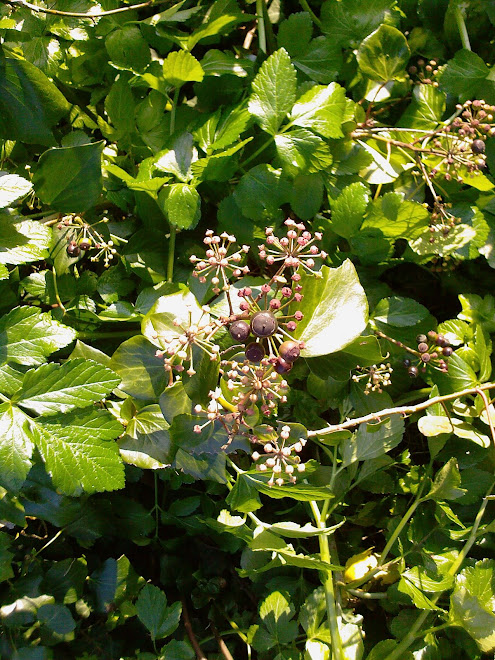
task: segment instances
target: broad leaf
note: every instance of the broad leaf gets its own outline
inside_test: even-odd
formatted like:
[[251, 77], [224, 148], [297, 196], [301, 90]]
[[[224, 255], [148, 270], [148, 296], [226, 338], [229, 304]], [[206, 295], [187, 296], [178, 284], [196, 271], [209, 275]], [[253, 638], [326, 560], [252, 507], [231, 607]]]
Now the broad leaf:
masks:
[[356, 56], [359, 67], [362, 72], [373, 80], [386, 82], [405, 76], [405, 68], [410, 56], [410, 51], [405, 36], [397, 29], [389, 25], [383, 24], [363, 41], [358, 50]]
[[12, 216], [0, 213], [0, 264], [10, 264], [14, 265], [33, 262], [47, 258], [52, 237], [52, 230], [44, 224], [33, 220], [25, 220], [20, 216]]
[[329, 148], [322, 138], [307, 130], [300, 128], [275, 136], [275, 142], [279, 159], [286, 172], [293, 175], [300, 173], [307, 174], [328, 169], [331, 165], [333, 159]]
[[177, 183], [165, 187], [159, 195], [158, 200], [159, 205], [164, 212], [170, 224], [181, 229], [194, 229], [197, 225], [201, 216], [201, 199], [195, 187], [184, 183]]
[[459, 487], [461, 483], [461, 476], [458, 467], [456, 458], [451, 458], [447, 464], [437, 472], [433, 483], [430, 490], [424, 499], [432, 499], [436, 501], [453, 500], [462, 497], [466, 491]]
[[241, 179], [234, 192], [234, 198], [243, 215], [255, 221], [269, 221], [280, 216], [280, 207], [290, 199], [291, 187], [287, 178], [283, 175], [282, 170], [277, 170], [266, 164], [260, 164], [247, 172]]
[[45, 626], [58, 635], [67, 635], [75, 629], [76, 623], [74, 620], [68, 607], [61, 604], [52, 604], [48, 603], [39, 608], [37, 613], [38, 621]]
[[83, 408], [99, 401], [110, 393], [120, 382], [120, 378], [111, 370], [91, 360], [78, 358], [66, 362], [62, 365], [55, 363], [45, 364], [34, 370], [29, 371], [25, 376], [21, 390], [16, 393], [15, 400], [21, 406], [42, 415], [51, 415], [59, 412], [64, 413], [76, 408]]
[[141, 591], [136, 602], [136, 609], [139, 620], [143, 623], [148, 630], [153, 640], [157, 639], [161, 639], [173, 633], [178, 626], [181, 614], [182, 607], [180, 602], [176, 602], [167, 608], [167, 599], [165, 594], [162, 590], [155, 586], [150, 584], [146, 584]]
[[120, 452], [125, 462], [144, 469], [158, 469], [171, 465], [175, 454], [168, 431], [169, 425], [165, 420], [158, 405], [150, 405], [140, 410], [127, 425], [125, 434], [119, 441]]
[[89, 407], [82, 410], [78, 409], [64, 414], [55, 414], [45, 418], [36, 420], [36, 424], [45, 430], [49, 434], [61, 438], [69, 438], [75, 441], [84, 439], [113, 440], [123, 433], [123, 428], [120, 422], [106, 410], [96, 409]]
[[457, 95], [462, 102], [470, 98], [481, 98], [485, 99], [489, 102], [495, 102], [495, 84], [486, 78], [492, 78], [491, 71], [480, 56], [473, 52], [465, 49], [458, 50], [453, 59], [448, 62], [440, 77], [441, 88], [450, 93]]
[[32, 183], [24, 178], [16, 174], [11, 174], [0, 172], [0, 209], [9, 206], [18, 199], [28, 194], [32, 188]]
[[339, 268], [331, 269], [326, 266], [322, 267], [322, 276], [319, 280], [306, 274], [302, 275], [301, 283], [305, 294], [303, 300], [297, 307], [304, 315], [294, 334], [299, 339], [305, 342], [305, 347], [301, 354], [305, 357], [314, 357], [335, 352], [342, 349], [359, 336], [366, 326], [368, 318], [368, 307], [365, 293], [358, 279], [354, 266], [350, 261], [346, 261]]
[[66, 346], [74, 340], [76, 334], [73, 329], [53, 320], [49, 313], [42, 313], [39, 309], [32, 307], [17, 307], [0, 319], [0, 362], [9, 361], [25, 365], [35, 365], [40, 364], [53, 352]]
[[364, 6], [361, 0], [345, 0], [345, 5], [339, 0], [328, 0], [323, 4], [321, 12], [322, 30], [328, 34], [332, 40], [342, 46], [350, 46], [357, 47], [365, 37], [378, 27], [383, 21], [385, 14], [393, 5], [393, 0], [372, 0]]
[[310, 129], [327, 138], [338, 138], [343, 137], [341, 126], [344, 119], [347, 103], [345, 95], [345, 90], [336, 83], [332, 83], [327, 86], [314, 86], [304, 93], [293, 106], [290, 117], [291, 124]]
[[249, 111], [256, 119], [263, 130], [272, 135], [276, 134], [282, 122], [293, 106], [296, 96], [296, 73], [289, 56], [285, 49], [281, 48], [270, 56], [262, 65], [252, 84], [253, 91], [249, 101]]
[[204, 72], [198, 60], [188, 52], [180, 50], [171, 52], [164, 61], [163, 66], [163, 75], [167, 83], [173, 87], [180, 87], [187, 82], [201, 82], [204, 76]]
[[126, 69], [137, 72], [142, 72], [151, 60], [151, 56], [149, 47], [138, 26], [130, 24], [121, 26], [108, 34], [105, 40], [105, 46], [112, 63], [118, 68]]
[[40, 158], [33, 179], [36, 193], [43, 201], [54, 209], [62, 212], [82, 212], [88, 210], [97, 202], [102, 190], [101, 167], [101, 156], [104, 143], [100, 142], [72, 147], [53, 148], [43, 153]]
[[1, 403], [0, 408], [0, 484], [9, 490], [16, 491], [20, 489], [31, 467], [31, 459], [33, 448], [33, 436], [30, 418], [17, 408], [9, 403]]
[[405, 427], [403, 419], [398, 415], [392, 415], [381, 423], [369, 424], [361, 424], [358, 429], [357, 433], [348, 439], [345, 439], [341, 446], [341, 450], [343, 461], [341, 467], [345, 467], [357, 461], [361, 461], [373, 459], [381, 456], [397, 446], [401, 442]]
[[363, 183], [356, 182], [343, 189], [339, 196], [332, 204], [331, 229], [337, 234], [346, 238], [350, 238], [358, 231], [362, 224], [364, 216], [369, 200], [369, 190]]
[[156, 357], [156, 348], [144, 337], [136, 336], [122, 343], [113, 355], [109, 366], [116, 372], [121, 379], [119, 389], [137, 399], [153, 400], [157, 398], [163, 391], [168, 383], [168, 375], [164, 368], [163, 358]]

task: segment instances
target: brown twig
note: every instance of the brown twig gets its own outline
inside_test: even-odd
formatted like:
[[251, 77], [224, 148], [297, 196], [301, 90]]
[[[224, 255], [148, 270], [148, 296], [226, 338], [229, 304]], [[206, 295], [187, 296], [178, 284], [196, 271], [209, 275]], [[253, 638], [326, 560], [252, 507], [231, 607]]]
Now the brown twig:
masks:
[[7, 3], [13, 5], [20, 5], [35, 12], [61, 16], [85, 19], [92, 19], [110, 15], [116, 14], [135, 9], [139, 9], [156, 5], [165, 4], [170, 2], [170, 0], [147, 0], [144, 2], [132, 5], [121, 7], [115, 9], [97, 12], [91, 13], [93, 12], [72, 12], [40, 7], [31, 3], [26, 0], [6, 0]]
[[225, 660], [234, 660], [234, 659], [224, 641], [220, 635], [214, 623], [210, 619], [210, 625], [214, 636], [217, 642], [220, 651]]
[[196, 637], [193, 631], [187, 608], [185, 597], [181, 597], [182, 607], [182, 613], [184, 621], [184, 625], [187, 634], [195, 652], [197, 660], [207, 660], [206, 656], [205, 656], [200, 647]]
[[[465, 396], [473, 394], [478, 394], [483, 397], [483, 392], [486, 390], [495, 389], [495, 383], [486, 383], [477, 387], [469, 388], [450, 394], [434, 397], [414, 406], [402, 406], [394, 408], [388, 408], [354, 419], [349, 419], [340, 424], [331, 425], [322, 429], [308, 431], [308, 437], [321, 436], [352, 428], [363, 423], [370, 423], [380, 421], [385, 417], [396, 414], [407, 416], [428, 408], [433, 405]], [[493, 424], [489, 425], [492, 431]]]

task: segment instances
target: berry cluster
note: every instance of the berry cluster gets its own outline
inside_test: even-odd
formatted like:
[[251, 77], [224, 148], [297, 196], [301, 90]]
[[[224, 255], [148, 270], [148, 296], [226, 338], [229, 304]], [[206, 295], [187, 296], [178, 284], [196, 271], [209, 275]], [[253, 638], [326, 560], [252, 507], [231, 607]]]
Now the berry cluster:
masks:
[[[256, 464], [256, 469], [264, 473], [271, 472], [270, 480], [267, 482], [270, 486], [274, 484], [281, 486], [287, 481], [290, 483], [296, 483], [296, 474], [304, 472], [306, 468], [305, 464], [301, 462], [299, 454], [303, 449], [307, 441], [305, 438], [300, 438], [292, 442], [290, 438], [291, 430], [289, 426], [283, 426], [279, 432], [277, 438], [271, 439], [267, 442], [263, 443], [263, 453], [256, 451], [252, 453], [252, 458]], [[253, 443], [260, 443], [260, 441], [255, 435], [251, 439]]]
[[[67, 242], [67, 255], [72, 258], [77, 258], [82, 254], [94, 248], [98, 251], [90, 257], [92, 262], [97, 262], [102, 258], [105, 267], [109, 267], [117, 252], [114, 246], [114, 240], [106, 240], [97, 230], [94, 225], [87, 224], [81, 216], [75, 214], [71, 214], [63, 217], [57, 224], [57, 229], [61, 230], [66, 229], [65, 234]], [[108, 223], [108, 217], [104, 216], [100, 222], [103, 223]]]
[[414, 77], [417, 77], [417, 82], [420, 84], [432, 85], [436, 88], [440, 84], [432, 79], [438, 74], [438, 62], [435, 58], [427, 62], [421, 58], [417, 60], [417, 65], [411, 65], [408, 70], [409, 74]]
[[353, 382], [359, 382], [362, 380], [367, 379], [364, 392], [367, 395], [373, 392], [383, 393], [383, 388], [392, 385], [391, 376], [393, 369], [389, 363], [378, 365], [373, 365], [369, 367], [362, 367], [358, 365], [356, 367], [357, 374], [353, 374], [352, 378]]
[[242, 363], [223, 361], [221, 365], [223, 368], [219, 371], [227, 380], [227, 387], [229, 391], [233, 392], [232, 401], [240, 412], [252, 414], [252, 406], [259, 403], [261, 412], [268, 417], [275, 409], [277, 400], [284, 404], [287, 400], [286, 393], [288, 385], [277, 372], [268, 359], [263, 358], [259, 365], [254, 366], [247, 360]]
[[453, 349], [446, 338], [442, 335], [432, 330], [426, 335], [422, 334], [418, 335], [416, 339], [418, 344], [417, 351], [410, 351], [411, 354], [415, 354], [420, 358], [415, 365], [409, 357], [403, 360], [403, 364], [407, 368], [410, 377], [415, 378], [419, 375], [420, 371], [425, 372], [427, 365], [432, 367], [444, 373], [448, 372], [448, 358], [453, 354]]
[[268, 266], [277, 265], [279, 269], [276, 275], [281, 275], [286, 268], [293, 269], [292, 279], [298, 281], [301, 277], [295, 272], [301, 267], [310, 274], [321, 277], [321, 273], [315, 269], [317, 259], [324, 259], [328, 256], [325, 252], [320, 250], [316, 243], [322, 240], [322, 234], [317, 232], [312, 236], [303, 223], [298, 223], [288, 218], [285, 222], [288, 229], [285, 237], [277, 238], [272, 227], [266, 228], [266, 244], [259, 245], [259, 257], [266, 262]]
[[190, 257], [191, 263], [195, 264], [195, 268], [193, 272], [193, 276], [198, 277], [201, 283], [206, 283], [208, 276], [212, 275], [211, 280], [213, 287], [213, 292], [217, 294], [222, 290], [226, 291], [230, 288], [230, 283], [229, 279], [231, 275], [237, 279], [249, 273], [249, 268], [246, 266], [240, 267], [243, 255], [249, 252], [250, 247], [244, 244], [241, 248], [231, 252], [231, 250], [236, 243], [236, 238], [226, 232], [218, 236], [212, 230], [208, 230], [203, 241], [208, 247], [205, 260], [198, 258], [195, 254]]

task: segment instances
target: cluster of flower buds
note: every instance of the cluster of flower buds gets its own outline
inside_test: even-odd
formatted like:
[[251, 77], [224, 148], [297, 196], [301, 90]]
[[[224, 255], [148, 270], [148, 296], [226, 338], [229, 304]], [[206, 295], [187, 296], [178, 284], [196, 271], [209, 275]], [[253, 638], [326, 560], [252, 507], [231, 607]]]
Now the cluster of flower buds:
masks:
[[369, 367], [361, 367], [357, 364], [356, 368], [357, 374], [352, 375], [352, 380], [357, 383], [362, 380], [367, 379], [364, 392], [367, 395], [373, 392], [383, 393], [383, 388], [391, 385], [391, 376], [393, 369], [389, 363], [377, 365], [373, 365]]
[[484, 153], [485, 147], [483, 139], [478, 141], [478, 138], [487, 136], [491, 137], [495, 135], [495, 128], [493, 124], [495, 110], [495, 106], [489, 104], [482, 100], [468, 100], [463, 105], [459, 104], [455, 107], [462, 113], [452, 121], [451, 126], [457, 133], [461, 137], [466, 137], [472, 139], [472, 151], [477, 155]]
[[228, 290], [230, 286], [230, 277], [239, 278], [249, 273], [249, 267], [240, 265], [244, 255], [250, 250], [249, 246], [244, 245], [239, 249], [232, 251], [233, 246], [236, 244], [236, 238], [226, 232], [218, 236], [212, 230], [208, 230], [205, 235], [204, 242], [208, 247], [206, 251], [206, 259], [201, 259], [194, 255], [190, 257], [191, 263], [195, 264], [193, 276], [198, 277], [200, 282], [205, 283], [210, 276], [213, 287], [213, 292], [218, 294], [222, 290]]
[[444, 373], [448, 372], [448, 358], [452, 355], [453, 351], [452, 347], [444, 336], [432, 330], [427, 335], [421, 334], [417, 336], [416, 340], [418, 344], [417, 351], [410, 352], [418, 356], [417, 364], [413, 364], [413, 360], [409, 357], [405, 358], [403, 361], [404, 366], [408, 369], [409, 376], [414, 379], [419, 375], [420, 370], [425, 374], [427, 365], [435, 369]]
[[431, 234], [429, 241], [430, 243], [434, 243], [438, 237], [442, 238], [447, 237], [454, 226], [461, 223], [462, 219], [459, 217], [454, 216], [450, 210], [452, 207], [452, 203], [444, 203], [442, 197], [438, 195], [434, 198], [433, 206], [433, 210], [430, 217], [430, 225], [429, 229]]
[[325, 259], [328, 255], [317, 246], [315, 242], [322, 241], [322, 234], [317, 232], [312, 236], [303, 223], [298, 223], [288, 218], [285, 222], [288, 229], [285, 237], [279, 238], [274, 234], [273, 228], [266, 228], [266, 244], [259, 245], [259, 256], [269, 266], [276, 265], [279, 269], [277, 274], [281, 274], [287, 268], [293, 271], [292, 279], [297, 282], [300, 278], [296, 272], [301, 267], [307, 272], [320, 278], [322, 273], [315, 269], [316, 265], [315, 259]]
[[[301, 438], [293, 442], [290, 441], [290, 436], [291, 430], [289, 426], [283, 426], [280, 431], [277, 439], [271, 439], [263, 445], [263, 453], [256, 451], [252, 453], [252, 458], [256, 464], [256, 469], [264, 473], [272, 473], [267, 485], [271, 486], [274, 484], [281, 486], [287, 481], [290, 483], [295, 483], [297, 473], [301, 473], [305, 471], [305, 464], [302, 463], [299, 455], [307, 442], [305, 438]], [[261, 441], [255, 436], [251, 439], [253, 443], [258, 443]]]
[[[60, 230], [67, 228], [66, 234], [67, 246], [66, 250], [69, 257], [76, 259], [83, 253], [94, 248], [98, 251], [89, 258], [93, 262], [97, 262], [103, 259], [104, 267], [109, 267], [117, 252], [114, 246], [114, 240], [106, 240], [96, 229], [94, 225], [90, 225], [80, 216], [76, 214], [70, 214], [62, 217], [56, 228]], [[108, 217], [104, 216], [100, 222], [103, 223], [108, 223]]]
[[170, 372], [174, 370], [178, 372], [184, 371], [184, 362], [190, 364], [186, 372], [190, 376], [195, 375], [193, 349], [195, 345], [209, 355], [211, 360], [216, 360], [220, 351], [220, 347], [211, 340], [222, 325], [216, 321], [212, 321], [209, 315], [210, 310], [209, 306], [203, 306], [200, 318], [194, 323], [192, 310], [188, 309], [188, 319], [187, 323], [178, 317], [172, 322], [178, 331], [170, 331], [162, 335], [155, 334], [155, 338], [160, 340], [165, 349], [156, 351], [156, 357], [163, 357], [166, 353], [168, 357], [164, 361], [165, 370]]
[[438, 87], [439, 82], [432, 80], [438, 73], [438, 62], [435, 58], [426, 62], [423, 58], [419, 58], [416, 65], [411, 65], [408, 70], [410, 75], [416, 77], [419, 84], [434, 85], [432, 86]]
[[247, 414], [252, 414], [252, 406], [258, 403], [261, 407], [261, 412], [268, 417], [275, 408], [278, 401], [284, 404], [287, 400], [286, 393], [288, 385], [276, 371], [269, 359], [263, 358], [259, 365], [254, 365], [247, 360], [242, 363], [235, 361], [229, 362], [223, 361], [221, 372], [227, 380], [227, 388], [233, 393], [232, 402], [238, 410]]

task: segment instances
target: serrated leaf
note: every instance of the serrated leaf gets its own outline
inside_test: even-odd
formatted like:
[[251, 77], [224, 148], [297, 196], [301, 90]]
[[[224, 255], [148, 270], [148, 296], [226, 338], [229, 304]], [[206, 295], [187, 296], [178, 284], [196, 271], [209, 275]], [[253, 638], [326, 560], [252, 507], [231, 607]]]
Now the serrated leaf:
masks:
[[405, 76], [405, 68], [410, 56], [410, 50], [405, 36], [397, 29], [387, 24], [383, 24], [362, 42], [357, 52], [356, 57], [360, 70], [373, 80], [387, 82]]
[[163, 75], [167, 83], [173, 87], [180, 87], [187, 82], [201, 82], [204, 76], [204, 72], [198, 60], [187, 51], [172, 51], [163, 62]]
[[111, 370], [91, 360], [78, 358], [68, 361], [61, 365], [57, 363], [48, 363], [26, 373], [21, 390], [16, 393], [15, 400], [20, 406], [33, 411], [40, 415], [49, 415], [67, 412], [76, 408], [83, 408], [103, 399], [120, 383], [120, 378]]
[[146, 584], [141, 591], [136, 602], [136, 609], [138, 617], [148, 630], [153, 640], [157, 639], [161, 639], [173, 633], [178, 626], [182, 610], [182, 606], [180, 602], [176, 602], [167, 608], [167, 599], [165, 594], [162, 590], [155, 586], [150, 584]]
[[364, 216], [370, 197], [368, 187], [359, 182], [351, 184], [343, 189], [339, 196], [332, 204], [331, 228], [335, 233], [346, 238], [350, 238], [358, 231], [362, 224]]
[[297, 622], [291, 621], [296, 611], [285, 595], [278, 591], [274, 591], [260, 604], [260, 616], [263, 624], [272, 636], [275, 644], [287, 644], [294, 640], [297, 635], [298, 629]]
[[299, 173], [307, 174], [327, 169], [331, 166], [333, 160], [329, 147], [321, 138], [310, 131], [301, 128], [289, 131], [275, 136], [275, 143], [277, 150], [278, 157], [285, 171], [291, 175], [295, 175]]
[[300, 12], [298, 13], [293, 13], [286, 18], [280, 25], [277, 36], [277, 40], [279, 47], [284, 48], [293, 59], [303, 55], [308, 49], [311, 39], [313, 30], [313, 26], [310, 14], [307, 12]]
[[164, 212], [170, 224], [181, 229], [194, 229], [197, 225], [201, 216], [201, 199], [195, 187], [185, 183], [176, 183], [164, 188], [158, 197], [158, 203]]
[[339, 46], [329, 38], [325, 36], [321, 36], [312, 40], [310, 45], [304, 54], [295, 57], [293, 61], [294, 65], [297, 69], [305, 74], [312, 80], [319, 83], [326, 84], [331, 83], [338, 75], [341, 69], [343, 60], [341, 50]]
[[32, 183], [26, 179], [16, 174], [11, 174], [4, 172], [0, 172], [0, 208], [4, 208], [9, 206], [18, 199], [28, 194], [32, 188]]
[[123, 428], [120, 422], [106, 410], [97, 410], [92, 407], [81, 410], [76, 410], [63, 414], [55, 414], [43, 419], [36, 420], [37, 425], [45, 429], [49, 434], [62, 438], [70, 438], [74, 440], [83, 439], [113, 440], [123, 433]]
[[262, 65], [252, 84], [252, 93], [248, 104], [249, 111], [256, 119], [262, 129], [272, 135], [276, 134], [282, 122], [290, 111], [296, 98], [296, 72], [288, 54], [282, 47], [270, 56]]
[[420, 203], [404, 200], [404, 196], [399, 193], [390, 192], [377, 199], [370, 206], [362, 229], [370, 227], [379, 229], [383, 236], [394, 239], [400, 237], [413, 240], [428, 234], [428, 241], [431, 236], [429, 229], [430, 223], [430, 215], [427, 209]]
[[33, 179], [36, 193], [44, 203], [48, 204], [52, 209], [63, 212], [81, 212], [86, 211], [93, 206], [98, 200], [102, 190], [101, 159], [104, 142], [100, 142], [71, 147], [54, 148], [44, 152], [40, 157]]
[[234, 192], [234, 198], [243, 215], [255, 221], [269, 220], [277, 217], [280, 213], [280, 207], [290, 199], [291, 191], [290, 183], [281, 170], [277, 170], [267, 164], [261, 164], [256, 166], [243, 175]]
[[449, 61], [442, 72], [440, 79], [440, 86], [447, 92], [458, 96], [461, 101], [465, 101], [469, 98], [483, 98], [492, 103], [494, 99], [494, 86], [493, 82], [486, 81], [491, 71], [481, 57], [472, 51], [465, 49], [461, 49], [456, 52], [454, 58]]
[[332, 83], [327, 86], [318, 85], [311, 88], [302, 95], [293, 106], [290, 116], [291, 124], [312, 130], [327, 138], [338, 138], [343, 137], [341, 126], [344, 119], [347, 103], [344, 89], [336, 83]]
[[321, 12], [322, 30], [329, 35], [332, 40], [342, 46], [351, 46], [356, 47], [368, 35], [382, 23], [386, 12], [393, 4], [393, 0], [374, 0], [363, 6], [362, 0], [345, 0], [345, 5], [339, 0], [328, 0], [323, 4]]
[[368, 308], [366, 296], [357, 276], [354, 265], [347, 259], [339, 268], [333, 269], [323, 266], [321, 272], [323, 276], [319, 279], [303, 274], [301, 280], [305, 293], [303, 300], [297, 307], [304, 315], [294, 334], [297, 339], [305, 342], [305, 347], [302, 353], [303, 357], [315, 357], [332, 353], [342, 349], [359, 336], [366, 326], [368, 318]]
[[0, 280], [4, 280], [9, 278], [9, 272], [6, 266], [0, 263]]
[[11, 264], [16, 265], [40, 260], [48, 257], [52, 234], [51, 228], [39, 222], [31, 220], [24, 220], [19, 216], [9, 216], [5, 214], [0, 214], [0, 264]]
[[0, 484], [9, 490], [16, 491], [20, 489], [31, 467], [31, 459], [33, 448], [33, 436], [30, 418], [16, 407], [7, 402], [0, 404]]
[[105, 47], [112, 62], [118, 69], [126, 69], [137, 72], [142, 72], [151, 60], [151, 56], [149, 47], [140, 30], [137, 25], [127, 24], [112, 31], [105, 37]]
[[450, 623], [463, 628], [476, 642], [481, 650], [486, 653], [491, 652], [495, 649], [495, 615], [493, 611], [493, 596], [488, 602], [482, 594], [482, 590], [477, 584], [480, 578], [485, 580], [485, 585], [489, 585], [493, 595], [492, 587], [493, 581], [491, 573], [483, 575], [483, 571], [476, 572], [476, 567], [485, 562], [476, 562], [475, 571], [468, 577], [465, 569], [457, 578], [455, 587], [450, 602]]
[[50, 434], [47, 426], [37, 425], [36, 444], [51, 476], [54, 484], [62, 493], [73, 496], [78, 495], [83, 491], [90, 493], [115, 490], [124, 487], [125, 481], [124, 468], [116, 443], [74, 434], [73, 438], [69, 432], [65, 437]]
[[0, 319], [0, 362], [8, 360], [23, 365], [36, 365], [44, 362], [45, 358], [55, 351], [66, 346], [74, 340], [76, 335], [74, 329], [63, 325], [52, 319], [49, 313], [42, 313], [39, 309], [32, 307], [17, 307]]

